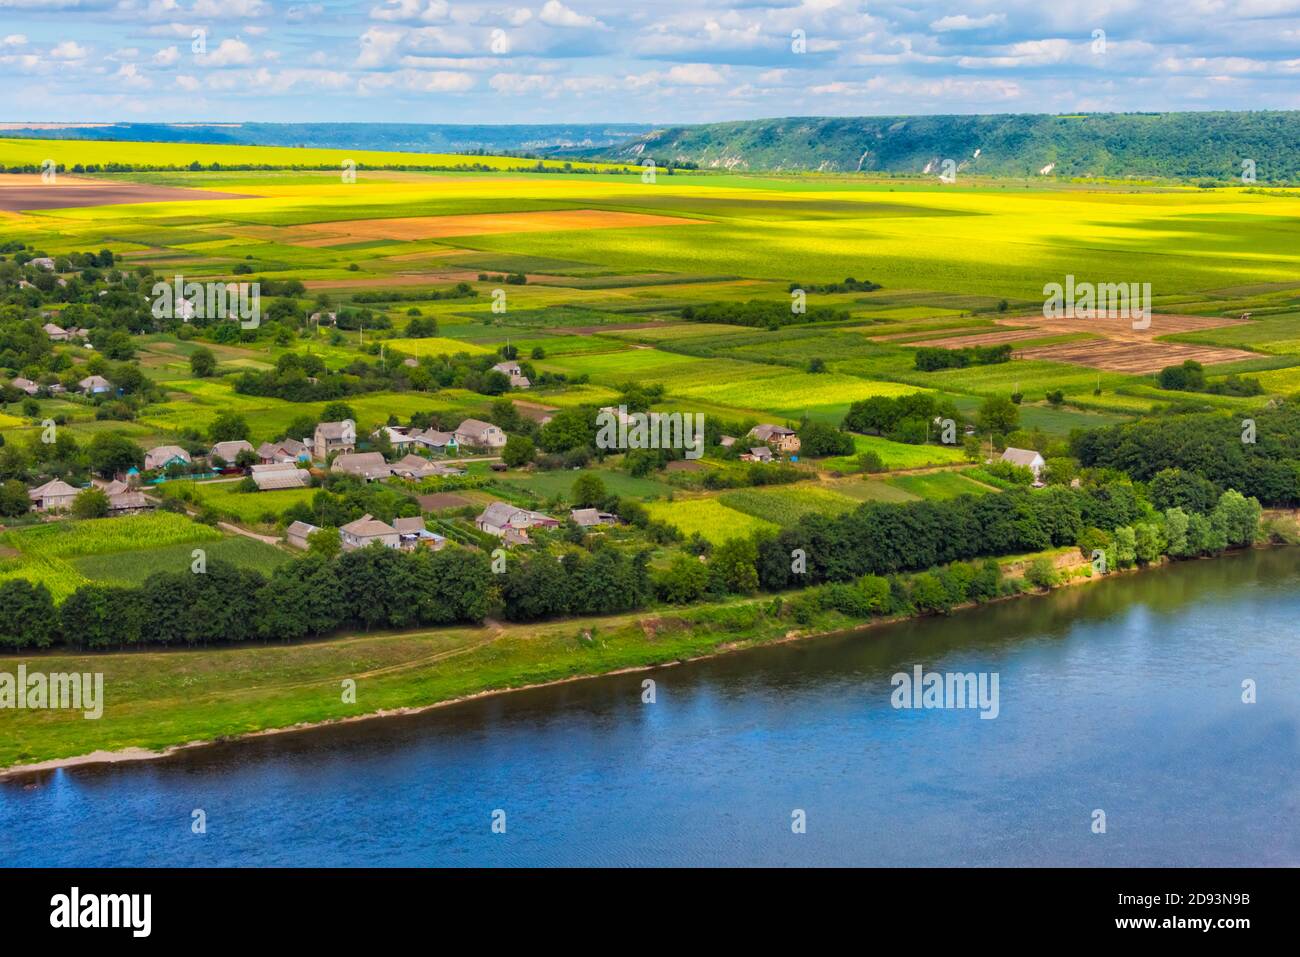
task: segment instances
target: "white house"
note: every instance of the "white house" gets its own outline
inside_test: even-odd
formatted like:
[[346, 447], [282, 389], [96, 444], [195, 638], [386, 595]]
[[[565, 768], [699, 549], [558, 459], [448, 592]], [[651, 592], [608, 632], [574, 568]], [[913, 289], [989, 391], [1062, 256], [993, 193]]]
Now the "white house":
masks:
[[456, 429], [454, 435], [459, 446], [466, 446], [491, 449], [501, 448], [506, 445], [507, 437], [503, 430], [497, 426], [490, 423], [474, 419], [465, 419]]
[[1022, 449], [1009, 447], [1003, 451], [1000, 461], [1007, 462], [1019, 467], [1029, 468], [1033, 473], [1036, 482], [1041, 480], [1041, 474], [1046, 464], [1041, 454], [1034, 450]]

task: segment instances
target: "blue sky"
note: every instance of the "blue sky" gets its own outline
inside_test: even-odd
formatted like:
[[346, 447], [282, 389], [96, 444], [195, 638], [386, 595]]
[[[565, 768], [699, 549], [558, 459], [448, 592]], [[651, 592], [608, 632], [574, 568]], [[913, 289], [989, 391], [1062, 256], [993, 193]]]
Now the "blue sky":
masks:
[[463, 123], [612, 122], [697, 122], [770, 116], [1131, 110], [1300, 109], [1300, 0], [1036, 0], [865, 2], [857, 0], [603, 0], [534, 0], [530, 2], [454, 2], [450, 0], [317, 0], [0, 0], [0, 121], [390, 121]]

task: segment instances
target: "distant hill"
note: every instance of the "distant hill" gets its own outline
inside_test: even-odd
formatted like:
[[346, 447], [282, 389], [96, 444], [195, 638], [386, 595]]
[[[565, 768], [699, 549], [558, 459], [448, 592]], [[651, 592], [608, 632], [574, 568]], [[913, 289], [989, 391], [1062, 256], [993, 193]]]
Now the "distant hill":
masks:
[[959, 172], [1000, 176], [1035, 176], [1156, 177], [1227, 180], [1241, 177], [1243, 159], [1254, 160], [1259, 183], [1300, 182], [1300, 111], [1135, 114], [931, 116], [769, 119], [664, 128], [599, 154], [623, 161], [651, 158], [662, 165], [692, 163], [703, 169], [861, 171], [940, 174], [945, 160], [953, 160]]
[[60, 124], [0, 122], [0, 136], [20, 138], [45, 138], [277, 146], [435, 153], [517, 153], [548, 155], [561, 150], [601, 150], [611, 148], [654, 130], [646, 124], [477, 125], [365, 123], [324, 123], [152, 124], [130, 123], [100, 124]]

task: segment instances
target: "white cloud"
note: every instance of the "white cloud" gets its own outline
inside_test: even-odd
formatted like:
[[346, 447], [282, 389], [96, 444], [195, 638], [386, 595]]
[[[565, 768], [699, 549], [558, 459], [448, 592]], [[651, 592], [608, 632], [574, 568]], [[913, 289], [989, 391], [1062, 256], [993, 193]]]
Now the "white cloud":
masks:
[[711, 65], [700, 63], [675, 66], [668, 71], [667, 78], [669, 83], [687, 86], [703, 86], [718, 85], [725, 82], [723, 75]]
[[262, 0], [195, 0], [191, 13], [197, 17], [211, 19], [223, 19], [230, 18], [241, 19], [256, 18], [268, 15], [271, 11], [270, 4]]
[[239, 39], [226, 39], [221, 41], [217, 48], [199, 57], [199, 62], [203, 65], [209, 67], [228, 67], [252, 65], [254, 57], [250, 46]]
[[550, 77], [538, 74], [497, 73], [489, 79], [489, 85], [495, 92], [505, 95], [522, 95], [539, 92], [547, 88], [552, 82]]
[[964, 14], [944, 16], [933, 21], [929, 24], [931, 30], [941, 33], [946, 32], [976, 30], [1006, 23], [1006, 14], [995, 13], [976, 18]]
[[145, 89], [152, 86], [151, 80], [139, 73], [138, 69], [134, 63], [123, 63], [114, 76], [115, 84], [132, 89]]
[[171, 66], [178, 62], [180, 55], [177, 46], [170, 46], [156, 52], [152, 58], [153, 63], [160, 66]]
[[22, 46], [28, 44], [28, 37], [22, 34], [11, 34], [4, 37], [0, 44], [7, 47]]
[[84, 59], [88, 54], [87, 49], [73, 40], [68, 40], [60, 43], [50, 50], [48, 55], [52, 58], [71, 61]]
[[569, 28], [604, 27], [603, 23], [591, 16], [579, 14], [566, 6], [558, 0], [548, 0], [542, 7], [538, 16], [540, 21], [551, 26]]
[[371, 8], [370, 15], [371, 19], [390, 22], [412, 22], [439, 23], [448, 20], [450, 8], [446, 0], [385, 0], [384, 5]]

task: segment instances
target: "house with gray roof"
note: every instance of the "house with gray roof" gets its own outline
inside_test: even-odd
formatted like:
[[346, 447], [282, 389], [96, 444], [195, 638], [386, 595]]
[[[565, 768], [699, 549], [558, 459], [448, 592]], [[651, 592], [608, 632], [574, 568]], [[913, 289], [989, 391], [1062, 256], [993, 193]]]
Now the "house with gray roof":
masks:
[[367, 547], [377, 541], [386, 547], [396, 549], [400, 547], [400, 535], [397, 529], [385, 522], [375, 519], [367, 513], [360, 518], [341, 527], [340, 536], [342, 546], [346, 551]]
[[497, 449], [505, 446], [507, 439], [505, 432], [499, 427], [490, 423], [475, 419], [465, 419], [455, 430], [455, 435], [458, 445], [489, 449]]
[[232, 466], [236, 464], [236, 460], [241, 452], [254, 452], [253, 448], [247, 440], [229, 440], [215, 443], [209, 454], [209, 458], [214, 462], [219, 459]]
[[356, 426], [354, 421], [349, 418], [336, 422], [322, 422], [316, 426], [313, 436], [313, 455], [316, 460], [322, 462], [327, 461], [330, 454], [352, 452], [356, 444]]
[[527, 542], [526, 530], [533, 527], [554, 528], [560, 524], [557, 520], [541, 513], [518, 507], [502, 501], [490, 503], [476, 520], [476, 525], [481, 531], [505, 539], [508, 545], [516, 541]]
[[369, 481], [387, 478], [392, 474], [392, 469], [381, 453], [375, 452], [360, 453], [349, 452], [337, 455], [331, 466], [331, 472], [346, 474]]

